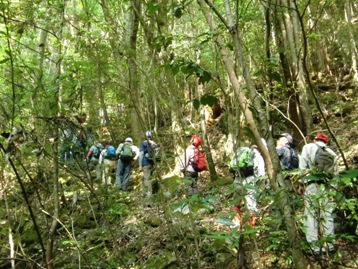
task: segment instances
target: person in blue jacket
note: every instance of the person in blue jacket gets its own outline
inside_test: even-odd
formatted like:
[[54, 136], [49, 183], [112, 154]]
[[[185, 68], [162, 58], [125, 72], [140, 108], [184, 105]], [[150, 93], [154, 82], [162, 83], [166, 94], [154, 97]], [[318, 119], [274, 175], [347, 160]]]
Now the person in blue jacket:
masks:
[[158, 148], [156, 143], [152, 140], [152, 134], [150, 131], [146, 131], [145, 134], [145, 140], [140, 143], [139, 150], [140, 151], [139, 158], [139, 170], [143, 172], [142, 185], [142, 194], [144, 198], [149, 198], [151, 197], [153, 193], [153, 189], [151, 179], [155, 161], [151, 156], [151, 152], [155, 151]]

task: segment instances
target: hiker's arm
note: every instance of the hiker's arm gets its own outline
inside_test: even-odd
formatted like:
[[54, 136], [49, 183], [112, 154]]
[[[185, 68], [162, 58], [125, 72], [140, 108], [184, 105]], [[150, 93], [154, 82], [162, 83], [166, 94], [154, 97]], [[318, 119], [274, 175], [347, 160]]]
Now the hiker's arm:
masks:
[[254, 160], [254, 176], [256, 177], [260, 177], [265, 175], [265, 164], [264, 160], [262, 156], [259, 152], [256, 152]]
[[142, 151], [140, 151], [139, 156], [138, 160], [139, 158], [139, 170], [142, 170], [142, 163], [144, 156], [144, 152]]
[[93, 152], [94, 151], [90, 150], [89, 151], [86, 158], [89, 160], [91, 157]]
[[123, 144], [121, 144], [123, 143], [119, 144], [116, 150], [116, 154], [117, 156], [121, 154], [119, 153], [123, 150], [122, 149]]
[[299, 159], [299, 168], [301, 171], [305, 171], [310, 169], [309, 151], [308, 147], [309, 146], [305, 145], [302, 150], [302, 152]]
[[134, 161], [137, 160], [140, 155], [140, 152], [138, 147], [134, 145], [132, 146], [132, 150], [135, 154], [135, 156], [133, 158]]

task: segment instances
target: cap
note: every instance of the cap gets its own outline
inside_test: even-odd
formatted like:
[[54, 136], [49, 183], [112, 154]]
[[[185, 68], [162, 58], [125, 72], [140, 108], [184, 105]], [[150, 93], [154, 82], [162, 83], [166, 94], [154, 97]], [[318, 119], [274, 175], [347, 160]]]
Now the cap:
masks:
[[291, 135], [287, 133], [283, 133], [278, 136], [279, 137], [286, 137], [288, 141], [289, 144], [293, 144], [293, 139]]
[[194, 145], [196, 147], [200, 146], [201, 142], [201, 139], [195, 135], [192, 135], [192, 137], [191, 141], [192, 145]]
[[133, 143], [133, 141], [131, 137], [127, 137], [125, 140], [125, 142], [128, 142]]
[[326, 144], [327, 144], [329, 140], [328, 136], [322, 133], [318, 133], [315, 137], [315, 140], [320, 140], [324, 142]]
[[145, 137], [150, 138], [152, 138], [152, 133], [150, 131], [146, 131], [145, 133]]

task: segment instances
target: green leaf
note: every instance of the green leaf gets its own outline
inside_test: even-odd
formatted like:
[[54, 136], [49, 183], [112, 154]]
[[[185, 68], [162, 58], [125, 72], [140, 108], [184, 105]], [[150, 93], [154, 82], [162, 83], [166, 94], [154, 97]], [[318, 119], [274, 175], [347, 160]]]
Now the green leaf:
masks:
[[358, 169], [353, 169], [355, 170], [350, 170], [344, 171], [339, 173], [339, 177], [344, 178], [348, 178], [353, 179], [358, 177]]
[[229, 226], [233, 226], [234, 224], [231, 220], [223, 219], [217, 219], [213, 221], [216, 223], [221, 224]]
[[148, 2], [147, 5], [147, 10], [149, 14], [154, 14], [159, 8], [159, 4], [155, 2]]
[[209, 95], [205, 95], [201, 97], [200, 102], [200, 103], [204, 105], [213, 106], [218, 100], [215, 96]]
[[0, 60], [0, 64], [4, 63], [10, 60], [10, 58], [6, 58], [2, 60]]
[[183, 10], [181, 5], [174, 5], [173, 9], [173, 13], [176, 18], [180, 18], [183, 14]]
[[203, 84], [210, 81], [212, 78], [211, 73], [205, 70], [201, 69], [202, 70], [202, 74], [199, 79], [199, 83]]
[[268, 74], [269, 79], [274, 81], [281, 82], [282, 82], [282, 78], [280, 74], [276, 72]]
[[200, 106], [200, 102], [196, 97], [193, 101], [193, 105], [196, 110], [198, 110]]

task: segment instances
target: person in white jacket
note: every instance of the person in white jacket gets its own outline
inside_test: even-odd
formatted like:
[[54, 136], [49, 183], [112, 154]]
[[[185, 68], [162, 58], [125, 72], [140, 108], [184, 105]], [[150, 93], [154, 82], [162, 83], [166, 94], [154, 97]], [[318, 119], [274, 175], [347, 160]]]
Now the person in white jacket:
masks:
[[[247, 185], [251, 185], [255, 188], [247, 188], [245, 197], [247, 209], [251, 212], [257, 212], [257, 202], [255, 197], [256, 195], [255, 187], [257, 178], [259, 178], [265, 175], [266, 174], [265, 167], [265, 163], [263, 158], [256, 145], [255, 144], [252, 148], [253, 152], [253, 158], [252, 156], [254, 170], [253, 171], [253, 175], [246, 177], [243, 181], [243, 186]], [[266, 142], [263, 138], [262, 140], [263, 144], [267, 147]]]
[[195, 171], [194, 167], [192, 166], [192, 162], [194, 158], [195, 154], [196, 149], [197, 150], [201, 143], [201, 139], [197, 136], [193, 135], [190, 141], [192, 143], [186, 149], [183, 157], [180, 162], [180, 171], [184, 173], [184, 177], [191, 182], [188, 187], [188, 191], [187, 196], [190, 197], [193, 195], [198, 193], [197, 179], [199, 174], [199, 172]]
[[[307, 242], [311, 245], [312, 250], [314, 254], [319, 254], [326, 251], [334, 251], [334, 247], [332, 239], [334, 234], [334, 222], [332, 213], [334, 208], [334, 203], [330, 192], [331, 188], [328, 182], [329, 179], [320, 177], [316, 179], [309, 177], [304, 178], [302, 188], [300, 190], [301, 194], [304, 193], [304, 203], [305, 207], [304, 212], [304, 224]], [[318, 133], [315, 137], [313, 143], [306, 144], [303, 148], [300, 158], [299, 167], [302, 172], [306, 174], [314, 170], [316, 161], [315, 157], [319, 147], [324, 147], [325, 150], [334, 157], [334, 174], [338, 174], [337, 161], [338, 157], [334, 151], [327, 147], [327, 145], [329, 140], [326, 134]], [[322, 235], [329, 243], [323, 246], [320, 242], [320, 234], [319, 229], [324, 233]]]

